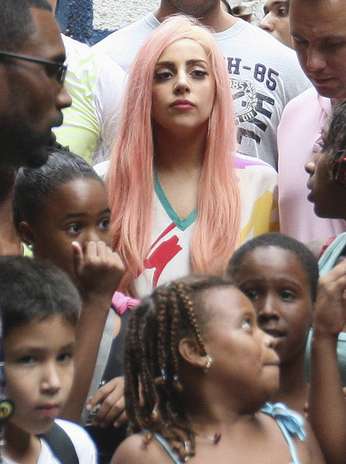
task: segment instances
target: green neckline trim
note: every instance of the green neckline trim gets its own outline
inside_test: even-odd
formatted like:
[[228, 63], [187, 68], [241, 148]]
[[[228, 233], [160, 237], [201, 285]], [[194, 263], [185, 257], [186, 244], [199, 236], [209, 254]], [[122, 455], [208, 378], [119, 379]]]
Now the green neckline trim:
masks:
[[159, 200], [165, 211], [170, 218], [180, 230], [185, 230], [196, 221], [197, 217], [197, 210], [195, 209], [184, 219], [180, 218], [176, 212], [173, 208], [165, 194], [165, 193], [160, 183], [158, 175], [156, 171], [154, 173], [154, 188]]

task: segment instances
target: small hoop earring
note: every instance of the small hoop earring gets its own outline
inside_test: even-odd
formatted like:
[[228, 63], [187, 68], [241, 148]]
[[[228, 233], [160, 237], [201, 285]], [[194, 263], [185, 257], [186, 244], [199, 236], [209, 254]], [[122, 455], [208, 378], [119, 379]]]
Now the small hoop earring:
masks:
[[203, 369], [204, 373], [207, 374], [209, 370], [212, 365], [213, 361], [212, 357], [208, 354], [206, 356], [206, 363]]

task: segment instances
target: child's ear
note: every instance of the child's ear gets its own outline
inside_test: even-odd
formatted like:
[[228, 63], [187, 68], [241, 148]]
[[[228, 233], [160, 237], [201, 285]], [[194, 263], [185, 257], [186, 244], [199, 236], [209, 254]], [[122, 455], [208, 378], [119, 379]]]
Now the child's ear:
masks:
[[28, 246], [33, 245], [34, 241], [34, 234], [32, 229], [30, 225], [25, 221], [20, 221], [18, 225], [18, 229], [20, 238], [22, 242], [23, 242]]
[[201, 354], [200, 348], [195, 339], [187, 337], [180, 339], [178, 346], [178, 350], [182, 358], [189, 364], [197, 368], [204, 368], [206, 363], [206, 359], [205, 355]]

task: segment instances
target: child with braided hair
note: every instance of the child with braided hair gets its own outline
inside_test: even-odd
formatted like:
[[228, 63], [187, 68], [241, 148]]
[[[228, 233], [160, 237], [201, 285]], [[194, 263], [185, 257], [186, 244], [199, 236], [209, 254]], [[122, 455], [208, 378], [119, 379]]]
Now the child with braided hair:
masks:
[[235, 462], [241, 464], [253, 462], [257, 464], [271, 463], [289, 464], [325, 463], [316, 440], [302, 417], [282, 404], [266, 403], [279, 387], [279, 359], [273, 348], [274, 338], [262, 331], [257, 325], [254, 309], [249, 299], [237, 289], [231, 281], [220, 277], [195, 276], [181, 279], [157, 288], [130, 316], [125, 349], [125, 387], [126, 409], [133, 435], [124, 441], [113, 456], [112, 464], [182, 463], [207, 464], [216, 461], [220, 464]]

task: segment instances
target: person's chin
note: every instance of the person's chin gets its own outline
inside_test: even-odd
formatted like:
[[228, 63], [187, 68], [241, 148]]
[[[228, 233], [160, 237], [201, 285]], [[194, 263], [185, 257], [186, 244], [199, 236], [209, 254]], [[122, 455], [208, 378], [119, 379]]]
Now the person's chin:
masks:
[[38, 168], [45, 164], [47, 162], [49, 155], [50, 146], [46, 145], [43, 145], [30, 152], [30, 156], [23, 160], [23, 165], [28, 168]]
[[316, 215], [317, 216], [321, 218], [329, 218], [333, 217], [327, 212], [329, 211], [325, 211], [325, 209], [315, 201], [314, 204], [314, 211]]

